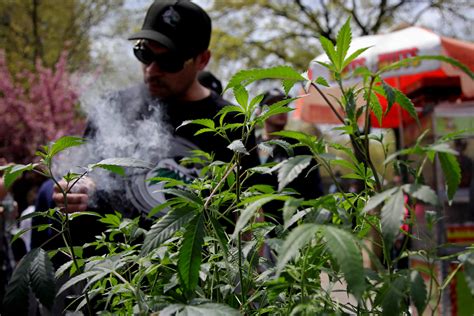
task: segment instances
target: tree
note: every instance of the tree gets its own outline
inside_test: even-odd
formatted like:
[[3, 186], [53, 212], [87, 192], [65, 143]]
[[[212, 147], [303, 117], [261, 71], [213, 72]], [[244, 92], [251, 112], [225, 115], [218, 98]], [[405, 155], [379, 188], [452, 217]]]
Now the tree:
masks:
[[[212, 44], [213, 54], [216, 64], [242, 67], [270, 66], [283, 63], [289, 64], [301, 70], [306, 69], [308, 64], [320, 51], [317, 40], [321, 34], [335, 42], [336, 32], [348, 16], [352, 16], [352, 28], [355, 36], [375, 34], [389, 29], [401, 24], [421, 24], [433, 29], [442, 34], [458, 37], [472, 36], [474, 2], [467, 0], [421, 0], [417, 1], [405, 0], [320, 0], [316, 1], [306, 0], [230, 0], [226, 1], [214, 1], [211, 10], [215, 23], [214, 38]], [[232, 62], [239, 59], [238, 63]]]
[[46, 67], [51, 67], [57, 63], [63, 50], [67, 49], [69, 53], [68, 67], [76, 69], [87, 64], [90, 60], [90, 40], [89, 33], [92, 28], [102, 22], [106, 16], [123, 5], [123, 0], [65, 0], [60, 2], [53, 0], [5, 0], [0, 2], [0, 48], [5, 49], [9, 68], [15, 73], [24, 68], [32, 70], [35, 68], [36, 60], [40, 59]]
[[8, 68], [6, 62], [5, 54], [0, 51], [0, 114], [0, 157], [5, 157], [8, 161], [21, 162], [31, 161], [39, 146], [67, 134], [82, 134], [83, 126], [83, 120], [77, 114], [78, 98], [78, 93], [71, 80], [71, 76], [67, 69], [67, 53], [63, 52], [53, 69], [44, 67], [40, 61], [37, 62], [33, 71], [25, 70], [17, 74], [12, 74]]

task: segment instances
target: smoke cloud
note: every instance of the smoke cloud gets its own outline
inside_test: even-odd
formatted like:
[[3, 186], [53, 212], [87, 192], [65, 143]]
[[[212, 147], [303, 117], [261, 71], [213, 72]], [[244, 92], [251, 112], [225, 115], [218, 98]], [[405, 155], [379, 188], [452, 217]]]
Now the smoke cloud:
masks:
[[[83, 168], [89, 164], [98, 162], [107, 158], [134, 158], [146, 161], [154, 165], [168, 154], [171, 134], [171, 127], [164, 120], [164, 105], [159, 101], [148, 98], [144, 86], [137, 86], [132, 88], [100, 96], [103, 90], [95, 88], [81, 95], [81, 106], [88, 119], [88, 123], [94, 127], [95, 131], [94, 137], [88, 139], [86, 144], [78, 147], [71, 148], [58, 157], [55, 162], [54, 171], [56, 177], [61, 177], [69, 171], [78, 172], [83, 172]], [[109, 171], [96, 169], [89, 175], [95, 183], [98, 190], [110, 192], [123, 189], [123, 180]], [[129, 170], [130, 173], [143, 171]]]

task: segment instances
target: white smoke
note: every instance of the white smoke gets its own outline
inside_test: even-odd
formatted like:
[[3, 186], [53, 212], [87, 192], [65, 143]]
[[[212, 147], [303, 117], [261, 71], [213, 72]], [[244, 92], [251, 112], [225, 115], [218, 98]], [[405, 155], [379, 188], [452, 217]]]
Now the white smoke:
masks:
[[[80, 173], [88, 165], [109, 158], [134, 158], [149, 162], [152, 166], [168, 154], [171, 134], [170, 127], [163, 119], [163, 105], [159, 101], [144, 98], [140, 89], [129, 89], [113, 93], [109, 93], [105, 96], [100, 96], [97, 87], [81, 95], [81, 105], [88, 118], [88, 122], [96, 128], [95, 136], [87, 141], [85, 145], [72, 148], [66, 151], [55, 160], [54, 170], [55, 176], [62, 176], [70, 171]], [[108, 171], [96, 169], [88, 175], [96, 184], [97, 189], [109, 192], [122, 188], [123, 184], [115, 175]], [[138, 113], [149, 112], [144, 118]]]

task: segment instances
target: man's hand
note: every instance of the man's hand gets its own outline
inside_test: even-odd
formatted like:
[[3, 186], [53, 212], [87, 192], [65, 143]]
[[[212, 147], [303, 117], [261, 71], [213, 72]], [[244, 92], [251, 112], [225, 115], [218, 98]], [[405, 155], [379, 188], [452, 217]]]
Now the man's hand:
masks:
[[[67, 210], [66, 207], [64, 197], [59, 187], [55, 185], [53, 196], [54, 201], [61, 211], [67, 213], [82, 212], [87, 210], [90, 196], [95, 190], [95, 183], [89, 178], [85, 177], [78, 181], [73, 187], [67, 195]], [[67, 185], [66, 181], [62, 180], [59, 183], [62, 189], [66, 190]]]

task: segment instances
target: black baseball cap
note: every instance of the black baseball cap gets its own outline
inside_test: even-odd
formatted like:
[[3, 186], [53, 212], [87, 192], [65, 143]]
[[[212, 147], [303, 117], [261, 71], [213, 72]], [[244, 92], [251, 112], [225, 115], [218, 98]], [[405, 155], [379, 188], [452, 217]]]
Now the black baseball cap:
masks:
[[188, 0], [155, 0], [148, 10], [141, 30], [128, 38], [131, 40], [145, 39], [154, 41], [162, 45], [167, 48], [172, 52], [181, 56], [186, 59], [194, 57], [208, 48], [210, 41], [212, 26], [211, 20], [207, 13], [198, 5]]

